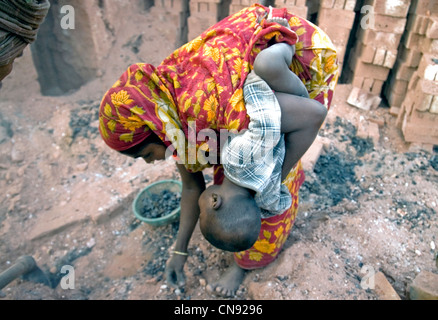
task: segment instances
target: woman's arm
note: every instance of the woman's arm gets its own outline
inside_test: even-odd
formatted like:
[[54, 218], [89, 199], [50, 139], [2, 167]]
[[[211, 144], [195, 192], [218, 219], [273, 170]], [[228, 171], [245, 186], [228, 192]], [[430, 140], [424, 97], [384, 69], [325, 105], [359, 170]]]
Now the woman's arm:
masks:
[[[181, 197], [181, 209], [179, 230], [174, 248], [174, 250], [180, 253], [187, 253], [188, 245], [199, 217], [200, 211], [198, 203], [199, 196], [205, 189], [205, 181], [202, 172], [192, 173], [188, 172], [183, 165], [177, 164], [177, 167], [180, 173], [183, 185]], [[166, 266], [166, 279], [169, 284], [173, 286], [183, 287], [185, 284], [184, 265], [188, 255], [174, 254], [169, 260]]]
[[200, 211], [198, 203], [199, 196], [205, 189], [205, 180], [202, 172], [191, 173], [187, 171], [183, 165], [177, 163], [177, 167], [180, 173], [183, 185], [181, 197], [181, 209], [179, 230], [174, 250], [183, 252], [187, 252], [188, 244], [199, 217]]

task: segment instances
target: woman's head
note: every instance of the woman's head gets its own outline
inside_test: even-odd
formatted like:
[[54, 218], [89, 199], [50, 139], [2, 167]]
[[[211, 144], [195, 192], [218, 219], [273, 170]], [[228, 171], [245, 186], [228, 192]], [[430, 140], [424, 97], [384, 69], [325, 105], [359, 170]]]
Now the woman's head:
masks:
[[147, 138], [153, 134], [159, 137], [166, 146], [170, 146], [171, 142], [166, 140], [166, 133], [172, 129], [179, 129], [178, 123], [179, 121], [177, 112], [174, 104], [169, 96], [163, 93], [163, 86], [152, 65], [146, 64], [134, 64], [129, 67], [109, 90], [105, 94], [101, 102], [99, 112], [99, 130], [102, 137], [106, 144], [113, 149], [119, 151], [124, 151], [130, 149], [143, 142]]
[[211, 244], [220, 249], [233, 252], [238, 252], [251, 248], [257, 239], [261, 228], [261, 221], [260, 210], [252, 196], [242, 196], [238, 194], [229, 192], [225, 187], [214, 185], [207, 188], [201, 195], [199, 199], [200, 213], [200, 228], [203, 235]]
[[158, 136], [152, 133], [148, 137], [138, 144], [129, 149], [120, 151], [123, 154], [135, 158], [142, 158], [148, 163], [153, 163], [154, 161], [163, 160], [166, 158], [166, 151], [167, 147]]

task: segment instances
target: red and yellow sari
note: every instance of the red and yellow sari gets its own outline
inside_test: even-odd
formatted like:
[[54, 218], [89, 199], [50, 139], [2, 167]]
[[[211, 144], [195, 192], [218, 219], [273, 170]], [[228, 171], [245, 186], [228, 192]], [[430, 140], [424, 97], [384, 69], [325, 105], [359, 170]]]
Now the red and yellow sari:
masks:
[[[336, 52], [329, 38], [321, 29], [304, 19], [294, 15], [285, 9], [273, 9], [273, 16], [288, 19], [291, 29], [266, 20], [268, 8], [256, 4], [224, 19], [208, 29], [198, 37], [176, 50], [157, 67], [141, 63], [130, 66], [103, 98], [101, 103], [99, 115], [99, 129], [102, 137], [109, 147], [119, 151], [128, 149], [141, 142], [153, 132], [168, 146], [172, 145], [180, 155], [188, 155], [188, 142], [173, 134], [176, 130], [184, 133], [186, 139], [191, 134], [198, 134], [201, 130], [210, 129], [219, 134], [219, 130], [240, 131], [248, 127], [249, 119], [246, 113], [243, 95], [243, 85], [257, 55], [260, 51], [277, 42], [285, 42], [296, 46], [296, 52], [290, 69], [301, 78], [307, 89], [311, 98], [317, 100], [329, 108], [338, 76]], [[293, 197], [293, 206], [282, 214], [262, 221], [262, 229], [255, 245], [249, 250], [235, 254], [236, 261], [242, 268], [251, 269], [265, 266], [276, 258], [294, 223], [298, 205], [298, 191], [304, 180], [304, 173], [299, 162], [283, 183], [287, 185]], [[195, 141], [196, 154], [201, 157], [192, 162], [187, 161], [185, 165], [188, 171], [195, 172], [213, 165], [202, 158], [202, 151], [217, 152], [218, 142], [209, 140], [205, 141]], [[222, 166], [216, 163], [214, 183], [221, 183], [223, 176]]]

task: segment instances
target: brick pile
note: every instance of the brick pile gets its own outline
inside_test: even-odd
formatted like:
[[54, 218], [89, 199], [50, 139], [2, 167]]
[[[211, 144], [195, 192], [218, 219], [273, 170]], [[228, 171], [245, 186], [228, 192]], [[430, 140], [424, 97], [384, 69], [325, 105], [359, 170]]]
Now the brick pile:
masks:
[[229, 6], [229, 13], [230, 15], [235, 13], [239, 11], [256, 3], [258, 3], [261, 1], [253, 0], [231, 0], [231, 2]]
[[300, 17], [307, 19], [308, 13], [308, 8], [306, 5], [306, 0], [275, 0], [275, 7], [278, 8], [285, 8], [292, 13]]
[[432, 43], [431, 39], [435, 37], [433, 29], [436, 28], [436, 17], [433, 17], [435, 14], [428, 9], [432, 6], [433, 10], [433, 1], [427, 0], [413, 0], [409, 12], [406, 30], [401, 43], [397, 61], [390, 75], [389, 81], [384, 90], [384, 94], [387, 99], [391, 107], [391, 113], [397, 115], [407, 92], [409, 82], [419, 66], [423, 53], [429, 53], [431, 48]]
[[175, 44], [175, 48], [180, 46], [186, 42], [187, 42], [187, 18], [189, 14], [189, 10], [188, 6], [189, 0], [155, 0], [154, 5], [150, 10], [153, 15], [160, 19], [171, 17], [173, 22], [177, 26], [176, 30], [173, 28], [163, 28], [163, 36], [169, 41]]
[[325, 31], [332, 41], [337, 50], [340, 72], [344, 63], [344, 59], [350, 34], [354, 24], [355, 16], [356, 15], [354, 10], [356, 5], [356, 0], [321, 0], [317, 20], [317, 24], [321, 29]]
[[189, 4], [190, 6], [190, 16], [188, 19], [188, 41], [192, 40], [198, 36], [203, 32], [216, 23], [221, 19], [223, 9], [224, 1], [222, 0], [190, 0]]
[[419, 143], [438, 144], [438, 3], [433, 0], [415, 0], [411, 6], [406, 33], [403, 38], [399, 58], [386, 87], [384, 93], [391, 107], [390, 112], [397, 116], [397, 125], [400, 126], [406, 141]]
[[412, 282], [409, 289], [409, 300], [438, 300], [438, 274], [423, 270], [415, 277], [415, 278]]
[[396, 1], [388, 0], [366, 0], [356, 9], [360, 14], [360, 19], [357, 23], [356, 41], [351, 55], [348, 62], [349, 73], [354, 87], [378, 96], [381, 94], [384, 82], [388, 79], [388, 75], [394, 66], [397, 58], [399, 45], [406, 26], [408, 12], [411, 0], [400, 0]]

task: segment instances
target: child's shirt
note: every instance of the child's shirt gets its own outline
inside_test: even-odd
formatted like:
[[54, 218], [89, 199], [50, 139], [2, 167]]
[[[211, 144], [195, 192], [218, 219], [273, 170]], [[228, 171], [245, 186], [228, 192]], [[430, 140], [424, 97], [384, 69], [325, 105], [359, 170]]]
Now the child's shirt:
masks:
[[251, 119], [248, 128], [244, 133], [233, 136], [230, 142], [224, 145], [221, 155], [225, 176], [235, 184], [256, 191], [255, 200], [262, 212], [262, 217], [265, 218], [282, 213], [291, 206], [292, 202], [290, 193], [286, 186], [282, 184], [281, 176], [285, 153], [285, 147], [284, 136], [281, 132], [281, 110], [277, 99], [267, 83], [257, 76], [257, 81], [246, 82], [243, 89], [247, 113]]

